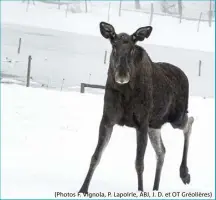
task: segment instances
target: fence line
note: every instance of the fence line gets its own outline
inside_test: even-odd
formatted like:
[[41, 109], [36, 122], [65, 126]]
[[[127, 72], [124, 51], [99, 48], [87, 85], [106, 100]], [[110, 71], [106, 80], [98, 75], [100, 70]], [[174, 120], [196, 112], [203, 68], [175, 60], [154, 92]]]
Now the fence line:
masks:
[[[160, 12], [156, 12], [154, 9], [154, 13], [155, 15], [164, 16], [171, 16], [175, 18], [179, 18], [179, 22], [181, 23], [182, 21], [182, 19], [194, 21], [198, 21], [199, 19], [195, 17], [188, 17], [183, 15], [183, 11], [182, 0], [178, 0], [178, 13], [179, 14], [166, 12], [167, 13]], [[139, 12], [147, 14], [150, 14], [150, 24], [152, 23], [153, 15], [151, 15], [152, 13], [152, 5], [151, 6], [151, 10], [149, 11], [145, 9], [140, 8], [138, 9], [122, 8], [122, 0], [119, 0], [119, 6], [118, 13], [119, 17], [122, 15], [121, 11], [132, 12]], [[215, 10], [213, 10], [214, 5], [212, 0], [209, 0], [209, 9], [206, 13], [209, 16], [206, 18], [202, 17], [201, 21], [203, 22], [207, 22], [209, 23], [209, 27], [211, 27], [212, 22], [215, 22], [213, 15], [213, 12], [214, 14]], [[50, 4], [57, 4], [57, 9], [60, 9], [61, 4], [62, 5], [66, 5], [65, 17], [66, 16], [67, 18], [69, 7], [69, 5], [73, 5], [73, 2], [63, 1], [60, 2], [60, 0], [54, 1], [55, 0], [50, 1], [40, 0], [40, 2]], [[85, 7], [85, 11], [86, 13], [89, 12], [88, 7], [88, 3], [92, 4], [91, 5], [91, 7], [97, 7], [95, 3], [95, 5], [90, 1], [86, 0], [84, 1]], [[109, 1], [108, 10], [108, 23], [110, 19], [110, 17], [109, 12], [111, 3]], [[24, 0], [23, 2], [27, 1], [27, 10], [30, 2], [32, 1], [34, 5], [34, 0]], [[202, 12], [202, 15], [206, 15], [205, 14], [205, 12]], [[99, 5], [98, 8], [100, 8]], [[196, 9], [195, 9], [193, 10], [198, 10]], [[153, 3], [152, 3], [151, 4], [155, 4]]]
[[[123, 10], [121, 11], [132, 12], [138, 12], [147, 14], [151, 14], [151, 10], [149, 13], [149, 11], [145, 11], [140, 9], [141, 10], [131, 9], [124, 8], [120, 10]], [[175, 18], [179, 18], [179, 15], [171, 14], [173, 15], [169, 14], [167, 15], [167, 13], [162, 13], [154, 12], [155, 15], [163, 16], [170, 16]], [[193, 17], [184, 17], [180, 18], [183, 19], [193, 21], [198, 21], [198, 19]], [[209, 19], [202, 19], [201, 21], [205, 22], [209, 22]], [[212, 22], [215, 22], [215, 20], [212, 20]]]
[[80, 92], [80, 93], [84, 93], [85, 91], [85, 87], [93, 88], [98, 89], [105, 89], [105, 86], [101, 85], [91, 84], [81, 83]]

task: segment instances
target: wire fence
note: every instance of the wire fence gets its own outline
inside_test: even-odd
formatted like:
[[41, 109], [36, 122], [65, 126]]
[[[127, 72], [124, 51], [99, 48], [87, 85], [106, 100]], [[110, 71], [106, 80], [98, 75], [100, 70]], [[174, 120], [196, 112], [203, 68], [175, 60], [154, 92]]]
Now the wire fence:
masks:
[[[80, 83], [105, 85], [107, 75], [107, 71], [109, 63], [110, 50], [106, 50], [107, 42], [102, 42], [101, 38], [92, 36], [83, 36], [71, 33], [59, 35], [51, 30], [47, 32], [43, 29], [38, 29], [30, 30], [27, 27], [20, 32], [20, 30], [16, 32], [16, 28], [11, 30], [9, 26], [3, 29], [2, 54], [1, 62], [2, 66], [1, 77], [1, 82], [6, 83], [15, 83], [21, 85], [28, 85], [32, 87], [40, 87], [50, 89], [77, 91], [80, 92]], [[153, 45], [145, 45], [145, 49], [149, 52], [154, 61], [161, 60], [170, 62], [179, 66], [187, 73], [191, 80], [194, 89], [193, 94], [199, 94], [205, 96], [213, 93], [214, 77], [214, 57], [213, 53], [207, 53], [195, 51], [189, 51], [182, 49], [166, 48]], [[155, 13], [162, 14], [160, 2], [140, 2], [139, 6], [132, 2], [97, 2], [85, 1], [73, 3], [74, 2], [52, 1], [45, 2], [50, 5], [55, 9], [60, 11], [65, 10], [68, 12], [66, 17], [73, 12], [65, 5], [71, 4], [76, 5], [83, 12], [95, 12], [105, 7], [107, 11], [107, 21], [111, 20], [112, 16], [111, 13], [115, 12], [122, 17], [132, 10], [136, 12], [148, 12], [153, 13], [150, 18], [150, 24], [154, 19]], [[186, 5], [183, 5], [181, 21], [186, 15]], [[37, 6], [38, 2], [28, 1], [26, 5]], [[104, 93], [101, 90], [87, 89], [89, 91], [99, 93]], [[31, 56], [31, 71], [28, 70], [29, 56]], [[203, 8], [203, 14], [207, 11]], [[27, 12], [31, 11], [30, 6]], [[205, 18], [202, 17], [198, 22]], [[179, 24], [180, 17], [177, 21]]]
[[[106, 81], [110, 55], [111, 51], [103, 51], [106, 45], [102, 46], [90, 53], [92, 50], [92, 46], [100, 46], [101, 41], [99, 37], [90, 37], [87, 42], [79, 44], [80, 37], [69, 33], [58, 38], [59, 39], [48, 38], [41, 33], [37, 38], [31, 34], [26, 36], [21, 39], [22, 43], [23, 44], [19, 45], [20, 38], [17, 38], [17, 43], [10, 42], [15, 40], [14, 39], [9, 31], [7, 39], [2, 46], [1, 80], [2, 83], [15, 84], [26, 86], [49, 89], [53, 89], [61, 91], [75, 91], [80, 92], [81, 83], [104, 86]], [[151, 57], [153, 61], [162, 61], [169, 62], [178, 66], [188, 75], [191, 85], [191, 94], [201, 96], [213, 96], [214, 80], [214, 53], [188, 50], [169, 47], [162, 47], [155, 45], [145, 45], [145, 48]], [[99, 93], [104, 93], [104, 90], [90, 88], [86, 88], [86, 92]], [[50, 50], [52, 46], [57, 46], [56, 50]], [[74, 38], [69, 42], [68, 38]], [[35, 47], [35, 43], [37, 43], [38, 47]], [[82, 49], [82, 53], [78, 52]]]
[[[140, 1], [135, 1], [134, 9], [131, 9], [132, 5], [130, 5], [127, 3], [123, 1], [122, 4], [122, 10], [123, 10], [148, 13], [148, 14], [152, 13], [155, 15], [171, 16], [173, 17], [190, 20], [194, 20], [199, 21], [197, 20], [206, 21], [214, 21], [215, 11], [215, 2], [211, 0], [207, 1], [200, 1], [194, 2], [178, 0], [179, 1], [167, 1], [163, 0], [165, 1], [154, 2], [153, 0], [150, 4], [150, 2]], [[200, 20], [200, 13], [202, 13], [202, 17]], [[140, 2], [138, 3], [135, 2]]]
[[[117, 1], [106, 1], [102, 2], [87, 0], [83, 1], [79, 0], [75, 1], [55, 0], [39, 0], [41, 2], [52, 5], [56, 5], [56, 9], [65, 9], [65, 17], [67, 17], [69, 13], [79, 13], [83, 12], [87, 13], [95, 11], [97, 9], [107, 7], [108, 12], [109, 12], [111, 4], [114, 9], [115, 7], [120, 17], [123, 11], [128, 12], [134, 12], [143, 13], [151, 15], [151, 23], [154, 15], [165, 16], [171, 16], [179, 19], [178, 22], [182, 24], [182, 19], [197, 21], [203, 21], [208, 22], [210, 27], [211, 27], [212, 22], [215, 22], [215, 1], [211, 0], [199, 1], [184, 1], [180, 0], [174, 1], [165, 0], [159, 1], [138, 1], [140, 0], [128, 1], [121, 0]], [[35, 5], [35, 0], [23, 0], [23, 2], [27, 2], [26, 7], [27, 11], [31, 3]], [[108, 16], [109, 19], [109, 13]]]

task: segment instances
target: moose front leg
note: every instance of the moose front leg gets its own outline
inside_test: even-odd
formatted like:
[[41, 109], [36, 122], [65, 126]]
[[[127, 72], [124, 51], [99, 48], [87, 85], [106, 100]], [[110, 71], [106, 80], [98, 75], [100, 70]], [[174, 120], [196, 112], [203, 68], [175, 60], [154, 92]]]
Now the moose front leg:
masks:
[[136, 129], [137, 139], [137, 143], [136, 158], [135, 165], [137, 174], [138, 182], [138, 189], [139, 191], [143, 191], [143, 180], [144, 162], [144, 156], [147, 144], [148, 138], [147, 132], [148, 128], [147, 126], [144, 126], [141, 128]]
[[94, 153], [92, 156], [89, 169], [83, 184], [79, 192], [82, 193], [87, 193], [88, 191], [89, 185], [92, 178], [94, 172], [96, 168], [100, 161], [103, 151], [108, 143], [110, 139], [113, 129], [113, 125], [112, 125], [103, 117], [100, 124], [99, 132], [99, 136], [97, 145]]
[[156, 192], [159, 188], [160, 181], [162, 169], [164, 161], [165, 153], [165, 149], [161, 136], [161, 129], [159, 129], [149, 128], [149, 130], [148, 132], [151, 143], [155, 151], [157, 159], [156, 169], [153, 190], [156, 190]]

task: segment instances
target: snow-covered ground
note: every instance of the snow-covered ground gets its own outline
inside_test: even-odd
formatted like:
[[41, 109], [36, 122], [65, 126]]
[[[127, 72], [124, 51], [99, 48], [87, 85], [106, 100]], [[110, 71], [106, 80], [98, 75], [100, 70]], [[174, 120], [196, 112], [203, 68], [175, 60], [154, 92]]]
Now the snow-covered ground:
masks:
[[[106, 78], [107, 64], [103, 64], [104, 51], [111, 48], [100, 35], [98, 24], [102, 21], [107, 21], [107, 14], [109, 2], [100, 3], [100, 8], [93, 6], [88, 7], [89, 13], [69, 13], [65, 17], [65, 6], [58, 10], [56, 5], [47, 4], [36, 2], [36, 6], [31, 3], [27, 13], [26, 5], [20, 1], [2, 1], [1, 5], [2, 41], [2, 70], [7, 74], [2, 81], [14, 84], [1, 84], [2, 93], [1, 100], [1, 187], [1, 198], [54, 198], [54, 192], [78, 192], [88, 169], [91, 156], [97, 143], [98, 129], [103, 107], [103, 90], [86, 89], [96, 94], [70, 92], [65, 90], [79, 91], [79, 82], [87, 82], [104, 84]], [[150, 39], [144, 41], [145, 47], [154, 61], [166, 61], [177, 65], [183, 69], [190, 79], [191, 93], [206, 96], [211, 95], [214, 87], [214, 66], [215, 23], [210, 29], [207, 22], [201, 22], [199, 32], [197, 32], [197, 22], [184, 20], [179, 25], [179, 19], [166, 16], [154, 16], [153, 23], [154, 30]], [[164, 191], [213, 192], [215, 187], [214, 179], [215, 175], [215, 162], [214, 99], [190, 96], [189, 113], [195, 117], [189, 152], [188, 166], [191, 177], [191, 184], [185, 186], [179, 176], [179, 167], [181, 162], [183, 147], [183, 136], [181, 131], [172, 129], [170, 125], [165, 125], [162, 130], [166, 153], [160, 188]], [[130, 128], [116, 126], [111, 140], [94, 175], [89, 191], [94, 192], [127, 191], [137, 191], [137, 182], [134, 164], [136, 145], [135, 131]], [[119, 2], [112, 2], [110, 12], [110, 22], [115, 26], [117, 33], [122, 31], [131, 33], [139, 27], [149, 24], [149, 14], [122, 11], [119, 18], [118, 13]], [[156, 161], [154, 152], [149, 142], [145, 159], [144, 186], [146, 191], [150, 191], [153, 185]], [[63, 92], [39, 88], [26, 88], [20, 85], [25, 85], [26, 75], [27, 57], [30, 53], [33, 57], [32, 64], [32, 77], [31, 86], [38, 87], [42, 84], [60, 88], [63, 78], [65, 79]], [[17, 42], [20, 36], [23, 40], [21, 54], [17, 55]], [[198, 60], [202, 60], [202, 76], [197, 76]], [[124, 2], [123, 8], [130, 8], [131, 2]], [[16, 80], [11, 81], [8, 75], [19, 76]], [[13, 61], [8, 62], [7, 57]]]
[[[1, 84], [1, 185], [1, 196], [3, 199], [8, 198], [54, 198], [54, 192], [77, 192], [83, 181], [89, 166], [90, 159], [96, 145], [98, 136], [98, 128], [101, 117], [103, 105], [103, 95], [99, 94], [95, 95], [86, 93], [52, 91], [47, 89], [31, 88], [15, 85]], [[162, 191], [213, 192], [215, 187], [214, 183], [215, 173], [215, 132], [214, 99], [209, 98], [205, 99], [198, 97], [190, 97], [189, 106], [189, 114], [194, 116], [195, 118], [189, 151], [188, 164], [192, 182], [188, 185], [184, 185], [179, 176], [179, 167], [182, 159], [183, 143], [183, 135], [181, 131], [172, 129], [170, 125], [165, 125], [162, 130], [162, 135], [166, 149], [166, 153], [165, 160], [160, 187]], [[137, 181], [134, 163], [136, 146], [135, 130], [125, 127], [120, 127], [116, 126], [109, 144], [95, 173], [89, 189], [90, 192], [111, 192], [116, 191], [120, 192], [137, 191]], [[150, 191], [153, 185], [155, 168], [156, 163], [155, 154], [149, 142], [147, 148], [145, 159], [144, 186], [146, 191]]]

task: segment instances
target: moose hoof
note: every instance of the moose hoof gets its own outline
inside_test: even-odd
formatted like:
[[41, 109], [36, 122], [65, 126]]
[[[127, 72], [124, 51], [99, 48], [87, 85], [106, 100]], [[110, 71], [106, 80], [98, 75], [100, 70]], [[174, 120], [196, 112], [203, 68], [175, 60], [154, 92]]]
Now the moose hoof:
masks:
[[182, 180], [184, 184], [189, 184], [190, 182], [190, 174], [188, 174], [184, 177], [181, 177]]
[[184, 184], [189, 184], [190, 182], [190, 174], [188, 172], [188, 168], [186, 167], [180, 167], [180, 176]]
[[87, 194], [88, 194], [88, 191], [84, 189], [82, 189], [82, 187], [78, 193]]

